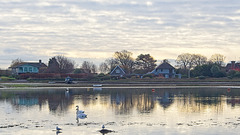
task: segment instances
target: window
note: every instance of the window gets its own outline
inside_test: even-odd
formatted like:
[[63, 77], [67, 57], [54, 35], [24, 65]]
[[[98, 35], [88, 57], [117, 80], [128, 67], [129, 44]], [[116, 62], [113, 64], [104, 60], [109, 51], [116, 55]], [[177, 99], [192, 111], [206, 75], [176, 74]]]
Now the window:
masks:
[[19, 67], [19, 72], [23, 72], [23, 67]]
[[26, 67], [24, 67], [24, 72], [27, 72], [28, 70], [28, 68]]
[[29, 72], [32, 72], [33, 71], [31, 66], [30, 68], [29, 66]]
[[34, 67], [33, 71], [36, 72], [38, 71], [36, 67]]

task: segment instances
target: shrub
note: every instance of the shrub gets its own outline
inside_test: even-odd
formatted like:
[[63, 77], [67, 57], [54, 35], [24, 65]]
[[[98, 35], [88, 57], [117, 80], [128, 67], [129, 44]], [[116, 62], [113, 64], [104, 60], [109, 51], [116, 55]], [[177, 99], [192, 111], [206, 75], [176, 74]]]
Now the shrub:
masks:
[[15, 80], [15, 78], [2, 76], [3, 77], [0, 77], [2, 81], [11, 81]]
[[236, 71], [235, 70], [231, 70], [226, 74], [229, 76], [233, 77], [236, 73]]
[[214, 77], [220, 78], [221, 77], [226, 77], [226, 73], [222, 71], [218, 71], [220, 72], [216, 72], [214, 75]]
[[128, 79], [125, 77], [121, 77], [121, 79]]
[[236, 72], [234, 76], [235, 77], [240, 78], [240, 72]]
[[202, 80], [207, 78], [204, 76], [198, 76], [197, 78]]
[[100, 77], [104, 77], [105, 76], [104, 73], [101, 73], [97, 76]]
[[187, 75], [183, 75], [180, 77], [184, 78], [188, 78], [188, 76]]
[[153, 75], [151, 74], [147, 74], [142, 77], [144, 78], [148, 78], [146, 77], [153, 78]]
[[102, 80], [110, 80], [112, 78], [109, 76], [106, 76], [102, 77]]

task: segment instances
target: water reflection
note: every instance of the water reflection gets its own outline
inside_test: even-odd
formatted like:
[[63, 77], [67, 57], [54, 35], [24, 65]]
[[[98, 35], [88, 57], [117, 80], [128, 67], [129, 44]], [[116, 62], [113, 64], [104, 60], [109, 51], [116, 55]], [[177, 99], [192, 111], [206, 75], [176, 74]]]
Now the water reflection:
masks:
[[169, 107], [173, 102], [174, 97], [173, 99], [174, 96], [170, 96], [169, 92], [165, 91], [164, 91], [162, 95], [162, 92], [158, 99], [159, 102], [161, 106], [165, 109]]
[[49, 111], [54, 114], [58, 112], [65, 112], [72, 108], [71, 106], [73, 105], [75, 100], [77, 100], [81, 102], [83, 106], [88, 106], [95, 105], [100, 102], [101, 105], [105, 106], [110, 104], [111, 108], [114, 109], [116, 115], [128, 114], [132, 113], [134, 106], [139, 113], [151, 113], [154, 109], [156, 107], [156, 103], [160, 105], [164, 110], [169, 108], [173, 103], [176, 103], [179, 110], [187, 112], [199, 112], [203, 111], [207, 108], [211, 108], [218, 112], [222, 110], [222, 106], [224, 102], [225, 102], [233, 107], [240, 105], [240, 93], [237, 89], [233, 89], [229, 92], [228, 90], [224, 89], [161, 89], [157, 89], [153, 92], [149, 89], [109, 89], [105, 88], [100, 90], [90, 89], [72, 89], [68, 91], [61, 89], [37, 90], [29, 90], [13, 91], [3, 90], [1, 91], [0, 100], [1, 102], [6, 101], [11, 103], [13, 107], [21, 110], [21, 106], [26, 106], [30, 108], [34, 106], [38, 105], [40, 110], [44, 105], [48, 105]]
[[[212, 88], [196, 88], [192, 89], [188, 88], [163, 89], [139, 88], [103, 88], [99, 89], [87, 88], [74, 88], [66, 89], [61, 88], [57, 89], [43, 89], [21, 90], [0, 90], [0, 113], [2, 122], [0, 125], [1, 131], [8, 132], [8, 128], [14, 128], [13, 132], [21, 131], [23, 132], [30, 128], [35, 129], [28, 132], [39, 129], [45, 132], [49, 127], [55, 134], [60, 134], [53, 130], [58, 124], [62, 129], [63, 134], [71, 134], [78, 133], [80, 128], [85, 134], [100, 134], [101, 126], [104, 125], [116, 134], [141, 134], [147, 128], [149, 134], [153, 133], [158, 134], [168, 131], [166, 134], [170, 133], [177, 134], [197, 134], [195, 130], [203, 134], [207, 132], [210, 127], [213, 134], [223, 134], [233, 129], [234, 134], [240, 127], [240, 117], [238, 116], [240, 109], [240, 89]], [[84, 110], [88, 117], [78, 117], [76, 105], [79, 105], [79, 110]]]

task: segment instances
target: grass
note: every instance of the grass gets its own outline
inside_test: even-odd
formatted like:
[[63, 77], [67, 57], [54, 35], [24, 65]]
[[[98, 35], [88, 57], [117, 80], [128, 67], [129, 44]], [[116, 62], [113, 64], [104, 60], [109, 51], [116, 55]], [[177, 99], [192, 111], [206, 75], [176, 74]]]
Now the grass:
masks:
[[166, 79], [167, 78], [142, 78], [144, 79], [136, 78], [131, 78], [115, 80], [106, 80], [101, 82], [118, 82], [122, 83], [127, 82], [240, 82], [240, 78], [236, 78], [230, 79], [226, 77], [227, 78], [207, 78], [203, 79], [193, 78], [181, 78], [183, 79], [173, 78], [175, 79], [170, 78]]
[[[221, 85], [231, 85], [240, 86], [240, 78], [236, 78], [230, 79], [226, 77], [227, 78], [207, 78], [203, 79], [193, 78], [184, 78], [180, 79], [176, 78], [172, 79], [171, 78], [167, 79], [163, 78], [142, 78], [144, 79], [136, 78], [130, 78], [115, 80], [94, 81], [79, 81], [78, 83], [74, 84], [57, 83], [51, 84], [47, 83], [47, 81], [40, 81], [36, 80], [32, 81], [29, 81], [25, 83], [5, 83], [2, 78], [2, 82], [4, 83], [0, 83], [0, 88], [14, 88], [35, 87], [92, 87], [94, 83], [95, 84], [103, 84], [104, 87], [108, 87], [129, 86], [172, 86], [170, 85], [179, 86], [200, 86], [208, 85], [206, 86], [220, 85], [216, 82], [222, 82]], [[8, 78], [3, 79], [8, 81]], [[207, 83], [203, 83], [206, 82], [208, 82]]]
[[15, 88], [24, 87], [33, 87], [33, 85], [27, 84], [20, 84], [13, 83], [9, 84], [1, 84], [6, 87], [12, 87], [10, 88], [17, 87]]
[[3, 81], [11, 81], [15, 80], [15, 78], [3, 76], [0, 77], [1, 79], [0, 80]]

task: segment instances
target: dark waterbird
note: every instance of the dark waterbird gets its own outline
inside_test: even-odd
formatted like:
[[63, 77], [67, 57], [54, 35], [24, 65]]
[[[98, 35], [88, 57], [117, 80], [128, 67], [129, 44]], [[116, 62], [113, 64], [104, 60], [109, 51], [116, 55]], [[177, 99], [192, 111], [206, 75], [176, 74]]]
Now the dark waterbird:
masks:
[[56, 129], [58, 131], [63, 130], [57, 126]]
[[115, 132], [114, 131], [106, 129], [105, 130], [105, 126], [103, 125], [101, 130], [98, 131], [104, 135], [111, 132]]
[[59, 133], [63, 133], [61, 131], [62, 129], [57, 126], [56, 129], [56, 135], [61, 134]]

